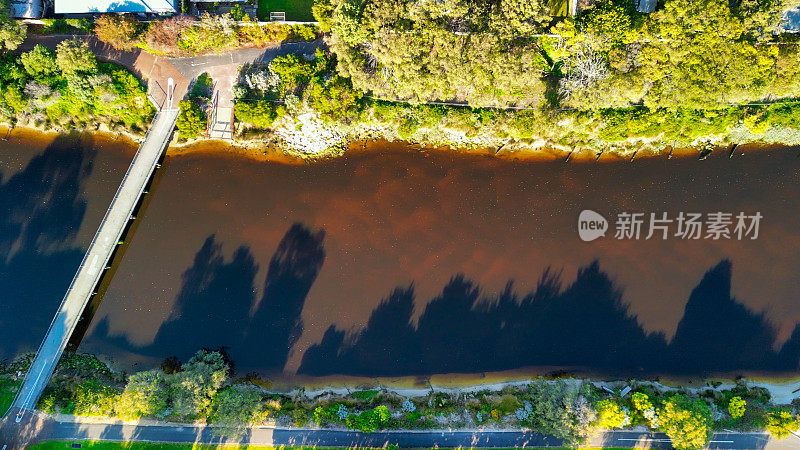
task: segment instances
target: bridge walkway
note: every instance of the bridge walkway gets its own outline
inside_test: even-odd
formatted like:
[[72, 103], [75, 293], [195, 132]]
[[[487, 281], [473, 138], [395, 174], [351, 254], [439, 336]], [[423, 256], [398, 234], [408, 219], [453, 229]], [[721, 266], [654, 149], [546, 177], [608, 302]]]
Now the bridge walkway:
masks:
[[33, 409], [47, 384], [62, 354], [112, 255], [122, 236], [143, 192], [156, 167], [165, 148], [169, 142], [177, 120], [178, 109], [166, 109], [158, 112], [123, 179], [58, 309], [36, 354], [31, 366], [11, 407], [18, 408], [16, 422], [20, 421], [25, 411]]

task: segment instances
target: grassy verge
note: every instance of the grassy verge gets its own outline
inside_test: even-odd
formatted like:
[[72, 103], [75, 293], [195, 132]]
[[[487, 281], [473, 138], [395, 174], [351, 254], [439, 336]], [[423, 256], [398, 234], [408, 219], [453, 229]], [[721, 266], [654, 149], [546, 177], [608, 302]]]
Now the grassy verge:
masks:
[[314, 0], [258, 0], [258, 18], [261, 20], [269, 20], [269, 12], [286, 12], [286, 20], [293, 21], [313, 21], [315, 20], [312, 14], [311, 9]]
[[0, 377], [0, 416], [3, 416], [11, 405], [18, 389], [21, 383], [20, 381], [16, 381], [5, 377]]

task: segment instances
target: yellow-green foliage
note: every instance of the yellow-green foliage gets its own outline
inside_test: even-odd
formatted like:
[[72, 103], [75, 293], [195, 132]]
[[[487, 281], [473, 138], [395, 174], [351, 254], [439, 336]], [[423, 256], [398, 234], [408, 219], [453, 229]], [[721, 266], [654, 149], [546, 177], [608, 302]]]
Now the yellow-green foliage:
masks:
[[638, 412], [644, 412], [652, 408], [653, 406], [652, 402], [649, 399], [648, 395], [640, 392], [636, 392], [632, 394], [631, 398], [634, 408]]
[[605, 428], [618, 428], [622, 427], [625, 421], [625, 413], [617, 402], [613, 400], [607, 399], [598, 402], [595, 406], [598, 416], [598, 426]]
[[744, 414], [746, 410], [746, 401], [739, 396], [735, 396], [730, 399], [727, 410], [733, 419], [737, 419], [741, 418]]
[[145, 90], [140, 81], [125, 69], [112, 64], [98, 63], [84, 42], [67, 40], [60, 43], [55, 53], [41, 46], [37, 46], [32, 50], [21, 55], [7, 55], [0, 59], [0, 120], [13, 121], [19, 116], [27, 116], [32, 121], [84, 126], [93, 123], [123, 124], [129, 127], [143, 129], [152, 117], [154, 111], [147, 99]]
[[770, 434], [778, 439], [782, 439], [788, 437], [792, 432], [796, 432], [798, 430], [799, 426], [798, 420], [792, 416], [791, 412], [784, 410], [770, 411], [766, 417], [767, 422], [765, 427]]
[[676, 395], [666, 400], [658, 412], [659, 429], [672, 439], [672, 445], [678, 450], [689, 450], [700, 449], [708, 443], [710, 435], [711, 414], [709, 406], [702, 400], [698, 399], [690, 400], [681, 395]]

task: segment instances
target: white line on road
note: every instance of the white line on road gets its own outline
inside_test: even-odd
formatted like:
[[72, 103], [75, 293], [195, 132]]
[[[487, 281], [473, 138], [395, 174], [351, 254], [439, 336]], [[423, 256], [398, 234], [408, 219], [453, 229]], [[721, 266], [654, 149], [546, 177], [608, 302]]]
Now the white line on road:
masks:
[[[650, 439], [646, 438], [642, 439], [628, 438], [618, 438], [617, 440], [621, 441], [625, 441], [648, 442], [671, 442], [671, 439]], [[736, 441], [730, 440], [712, 440], [708, 443], [733, 443]]]

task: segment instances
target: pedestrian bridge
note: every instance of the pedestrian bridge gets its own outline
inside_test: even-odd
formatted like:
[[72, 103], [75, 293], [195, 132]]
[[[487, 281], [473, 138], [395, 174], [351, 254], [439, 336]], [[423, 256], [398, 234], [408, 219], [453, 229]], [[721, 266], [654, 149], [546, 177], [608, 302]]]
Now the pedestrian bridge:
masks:
[[35, 356], [30, 368], [12, 405], [12, 410], [17, 409], [16, 421], [20, 422], [26, 411], [34, 408], [50, 378], [77, 324], [113, 254], [156, 167], [169, 142], [177, 120], [178, 109], [166, 109], [158, 112], [131, 163], [59, 307]]

